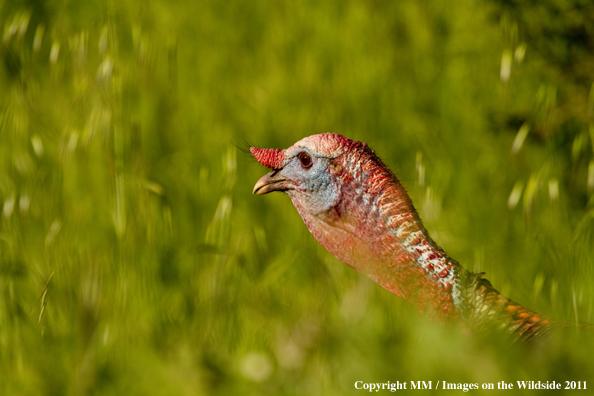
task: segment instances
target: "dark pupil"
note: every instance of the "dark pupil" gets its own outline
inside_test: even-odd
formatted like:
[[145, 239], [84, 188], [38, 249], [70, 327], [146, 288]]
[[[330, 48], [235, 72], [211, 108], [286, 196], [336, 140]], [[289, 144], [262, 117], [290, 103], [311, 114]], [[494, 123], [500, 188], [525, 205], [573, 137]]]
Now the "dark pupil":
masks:
[[299, 159], [301, 164], [304, 168], [307, 168], [311, 166], [312, 164], [311, 158], [308, 154], [304, 153], [300, 153], [299, 155]]

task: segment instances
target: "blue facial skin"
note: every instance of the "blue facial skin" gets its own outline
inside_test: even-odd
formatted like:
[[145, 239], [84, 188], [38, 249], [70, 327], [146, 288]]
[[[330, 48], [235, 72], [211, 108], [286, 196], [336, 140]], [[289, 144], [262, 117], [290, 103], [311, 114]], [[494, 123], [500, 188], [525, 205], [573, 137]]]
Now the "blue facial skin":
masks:
[[[329, 170], [329, 165], [333, 158], [318, 157], [306, 148], [298, 148], [294, 154], [286, 161], [284, 166], [280, 173], [285, 178], [292, 181], [294, 185], [294, 189], [288, 189], [286, 192], [294, 202], [296, 201], [314, 215], [326, 212], [333, 207], [337, 205], [340, 197], [340, 187], [336, 178]], [[304, 167], [299, 158], [299, 153], [305, 153], [311, 157], [311, 167]]]

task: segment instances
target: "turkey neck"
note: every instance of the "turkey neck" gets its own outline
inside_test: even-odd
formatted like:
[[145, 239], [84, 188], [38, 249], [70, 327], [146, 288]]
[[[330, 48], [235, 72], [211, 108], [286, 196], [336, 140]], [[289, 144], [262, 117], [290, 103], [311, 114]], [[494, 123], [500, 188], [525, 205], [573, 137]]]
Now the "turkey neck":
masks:
[[357, 150], [332, 160], [342, 171], [339, 175], [340, 200], [332, 207], [321, 213], [311, 214], [301, 205], [296, 195], [290, 191], [287, 192], [311, 233], [329, 251], [339, 259], [370, 278], [383, 287], [413, 305], [425, 316], [446, 322], [453, 322], [461, 318], [463, 306], [462, 284], [459, 277], [463, 269], [453, 260], [430, 238], [405, 190], [388, 168], [364, 145]]
[[306, 211], [293, 191], [287, 191], [308, 229], [321, 244], [339, 259], [370, 278], [381, 286], [415, 306], [421, 314], [439, 321], [452, 323], [462, 321], [475, 333], [485, 333], [500, 329], [511, 335], [514, 340], [530, 341], [547, 337], [550, 324], [547, 318], [527, 309], [503, 296], [480, 274], [472, 274], [447, 255], [430, 237], [404, 188], [388, 168], [365, 145], [356, 150], [335, 159], [333, 166], [338, 166], [343, 172], [339, 174], [340, 200], [328, 210], [314, 215]]

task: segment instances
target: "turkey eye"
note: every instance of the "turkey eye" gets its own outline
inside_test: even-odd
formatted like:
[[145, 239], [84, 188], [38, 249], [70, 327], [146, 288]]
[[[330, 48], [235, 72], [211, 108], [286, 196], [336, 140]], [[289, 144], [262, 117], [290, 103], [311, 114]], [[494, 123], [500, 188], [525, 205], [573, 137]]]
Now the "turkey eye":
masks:
[[298, 158], [300, 162], [302, 167], [306, 169], [310, 168], [312, 165], [312, 161], [311, 156], [304, 152], [301, 152], [298, 156]]

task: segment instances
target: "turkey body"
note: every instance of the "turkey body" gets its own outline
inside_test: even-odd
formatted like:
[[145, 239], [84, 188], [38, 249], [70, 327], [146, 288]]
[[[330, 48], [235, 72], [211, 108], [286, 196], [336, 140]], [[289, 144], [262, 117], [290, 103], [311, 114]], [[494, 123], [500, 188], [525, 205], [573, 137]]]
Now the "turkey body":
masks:
[[277, 191], [287, 193], [311, 234], [334, 256], [417, 308], [422, 315], [443, 323], [460, 324], [474, 334], [504, 332], [512, 341], [530, 345], [547, 343], [556, 327], [565, 327], [567, 323], [553, 320], [524, 307], [499, 293], [483, 275], [469, 272], [443, 251], [429, 235], [403, 186], [396, 177], [365, 143], [350, 140], [333, 132], [306, 137], [285, 150], [249, 148], [257, 162], [273, 170], [256, 182], [253, 192], [259, 195]]

